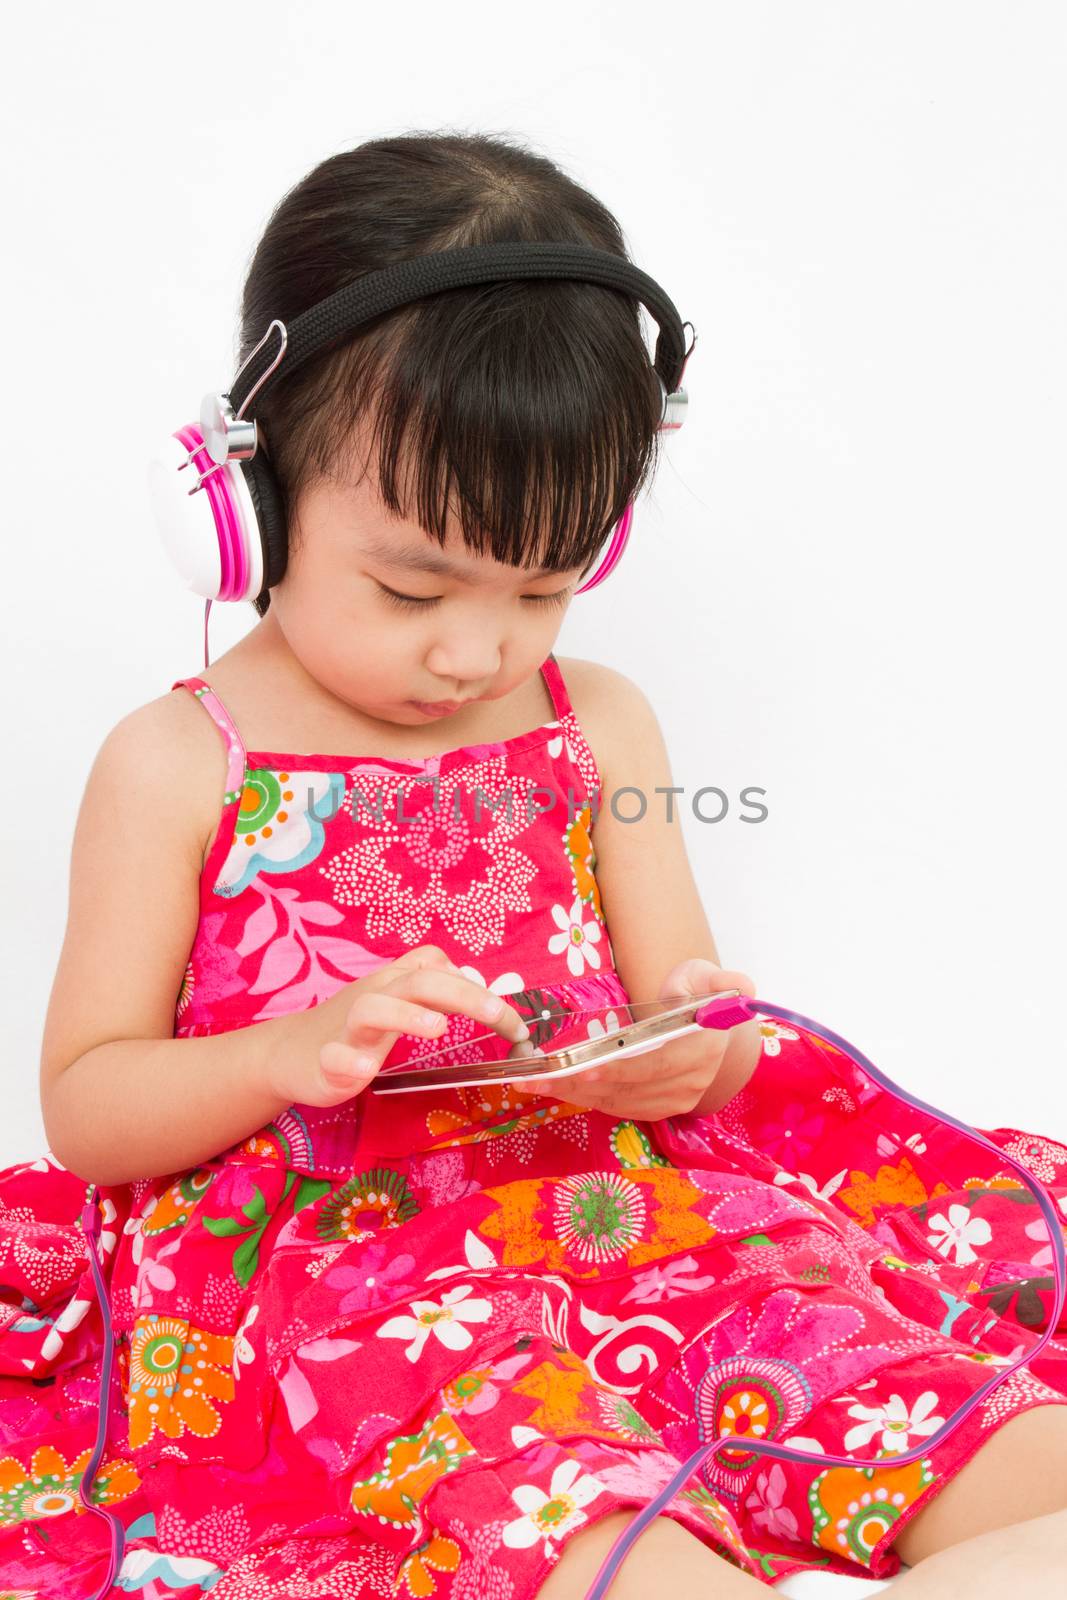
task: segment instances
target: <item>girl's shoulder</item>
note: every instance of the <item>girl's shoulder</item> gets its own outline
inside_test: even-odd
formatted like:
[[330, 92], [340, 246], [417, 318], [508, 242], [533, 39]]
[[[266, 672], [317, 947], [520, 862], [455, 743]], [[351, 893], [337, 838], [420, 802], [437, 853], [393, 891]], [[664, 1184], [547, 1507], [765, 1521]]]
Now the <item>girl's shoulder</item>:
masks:
[[47, 1010], [41, 1056], [41, 1094], [46, 1101], [52, 1081], [72, 1062], [103, 1039], [170, 1037], [175, 1003], [197, 921], [204, 843], [215, 822], [222, 777], [222, 745], [187, 692], [184, 706], [176, 693], [150, 701], [123, 716], [102, 739], [87, 776], [74, 827], [70, 858], [66, 931]]
[[128, 713], [114, 726], [101, 745], [93, 771], [117, 793], [127, 792], [132, 806], [160, 806], [167, 820], [169, 850], [194, 863], [201, 871], [217, 827], [220, 806], [229, 775], [228, 751], [189, 686], [168, 690]]
[[605, 791], [611, 792], [613, 785], [607, 774], [616, 771], [627, 738], [634, 729], [655, 720], [655, 714], [645, 694], [635, 682], [620, 671], [603, 663], [572, 657], [557, 656], [556, 661], [564, 680], [573, 713], [594, 756]]

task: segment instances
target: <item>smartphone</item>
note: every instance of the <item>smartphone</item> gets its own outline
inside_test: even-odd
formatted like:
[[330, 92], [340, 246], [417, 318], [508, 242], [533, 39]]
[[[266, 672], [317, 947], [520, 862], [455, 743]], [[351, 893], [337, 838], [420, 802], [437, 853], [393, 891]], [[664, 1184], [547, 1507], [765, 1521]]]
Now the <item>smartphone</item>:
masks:
[[[566, 1013], [562, 1032], [581, 1032], [581, 1038], [547, 1052], [528, 1040], [514, 1043], [504, 1058], [469, 1059], [473, 1047], [500, 1048], [500, 1034], [489, 1033], [423, 1056], [419, 1064], [383, 1069], [370, 1085], [371, 1093], [394, 1094], [444, 1088], [458, 1088], [516, 1079], [557, 1079], [577, 1074], [602, 1063], [627, 1059], [662, 1047], [665, 1043], [702, 1027], [694, 1017], [709, 1001], [740, 996], [739, 990], [727, 990], [679, 1002], [620, 1002], [615, 1005]], [[609, 1028], [604, 1020], [620, 1013], [645, 1013], [637, 1020]], [[589, 1022], [596, 1021], [601, 1029], [593, 1038], [588, 1035]]]

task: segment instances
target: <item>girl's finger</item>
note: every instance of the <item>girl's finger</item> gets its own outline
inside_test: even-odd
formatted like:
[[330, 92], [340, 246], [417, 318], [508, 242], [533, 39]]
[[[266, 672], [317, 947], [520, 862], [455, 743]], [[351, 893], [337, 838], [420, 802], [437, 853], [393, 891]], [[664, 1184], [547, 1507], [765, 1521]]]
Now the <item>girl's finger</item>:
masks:
[[357, 1051], [337, 1040], [328, 1042], [321, 1047], [319, 1055], [319, 1069], [322, 1080], [328, 1090], [337, 1094], [338, 1098], [344, 1098], [357, 1093], [375, 1077], [382, 1063], [373, 1055]]
[[465, 1015], [483, 1023], [513, 1041], [529, 1038], [529, 1029], [524, 1021], [505, 999], [462, 975], [429, 968], [397, 974], [386, 988], [447, 1013]]
[[446, 1019], [441, 1012], [385, 990], [362, 993], [354, 1003], [347, 1020], [344, 1043], [364, 1053], [371, 1052], [383, 1059], [402, 1032], [422, 1037], [432, 1037], [445, 1031]]

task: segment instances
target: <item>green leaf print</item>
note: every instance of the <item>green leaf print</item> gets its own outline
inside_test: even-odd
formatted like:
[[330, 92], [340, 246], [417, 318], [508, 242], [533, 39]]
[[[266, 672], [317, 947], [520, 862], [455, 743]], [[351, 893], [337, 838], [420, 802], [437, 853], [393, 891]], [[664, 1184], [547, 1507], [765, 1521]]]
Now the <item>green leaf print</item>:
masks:
[[201, 1220], [206, 1230], [218, 1237], [226, 1237], [245, 1232], [245, 1226], [236, 1217], [206, 1217]]
[[313, 1203], [330, 1191], [332, 1186], [329, 1180], [306, 1177], [302, 1177], [299, 1185], [294, 1203], [294, 1212], [299, 1212], [306, 1206]]
[[[263, 1192], [255, 1185], [253, 1198], [242, 1207], [242, 1213], [248, 1217], [254, 1223], [260, 1223], [266, 1218], [266, 1201]], [[291, 1184], [287, 1184], [285, 1192], [286, 1194]], [[290, 1174], [290, 1179], [294, 1175]]]
[[[203, 1218], [205, 1229], [217, 1237], [232, 1237], [244, 1235], [234, 1253], [232, 1260], [234, 1275], [242, 1287], [246, 1286], [259, 1266], [259, 1246], [270, 1219], [265, 1195], [258, 1185], [254, 1185], [253, 1197], [242, 1208], [241, 1215], [249, 1220], [243, 1222], [237, 1217]], [[299, 1174], [289, 1170], [277, 1205], [287, 1197]]]
[[262, 1235], [263, 1229], [259, 1228], [243, 1240], [234, 1253], [232, 1265], [235, 1275], [242, 1287], [247, 1286], [259, 1264], [259, 1245]]

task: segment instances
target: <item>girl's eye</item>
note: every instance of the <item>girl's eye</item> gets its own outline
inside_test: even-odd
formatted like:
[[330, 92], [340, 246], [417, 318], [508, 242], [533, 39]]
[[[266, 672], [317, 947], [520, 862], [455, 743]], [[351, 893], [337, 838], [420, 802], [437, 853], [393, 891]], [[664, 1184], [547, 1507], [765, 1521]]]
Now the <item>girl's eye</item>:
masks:
[[[442, 597], [416, 597], [401, 594], [378, 584], [379, 591], [388, 602], [398, 607], [406, 609], [416, 609], [432, 607], [438, 604]], [[555, 606], [563, 605], [570, 592], [568, 588], [549, 594], [522, 596], [522, 598], [535, 604]]]
[[410, 609], [416, 609], [424, 607], [431, 607], [439, 603], [440, 597], [413, 597], [397, 593], [379, 584], [379, 592], [390, 603], [401, 608]]

